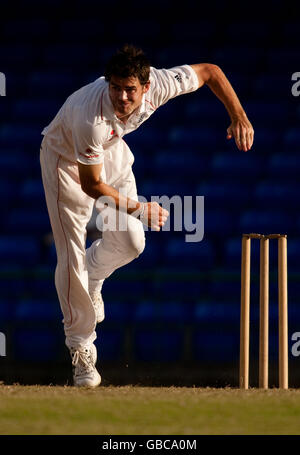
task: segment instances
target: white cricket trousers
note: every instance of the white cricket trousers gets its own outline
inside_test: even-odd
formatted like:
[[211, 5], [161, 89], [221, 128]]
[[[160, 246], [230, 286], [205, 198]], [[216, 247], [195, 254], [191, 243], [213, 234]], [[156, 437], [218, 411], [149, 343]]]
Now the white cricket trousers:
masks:
[[[86, 227], [91, 217], [95, 200], [91, 198], [82, 191], [80, 183], [77, 164], [52, 151], [44, 138], [41, 146], [40, 159], [42, 177], [49, 216], [53, 233], [57, 256], [57, 264], [55, 272], [55, 284], [63, 316], [64, 329], [66, 338], [66, 346], [78, 349], [88, 346], [96, 340], [96, 314], [89, 293], [89, 278], [95, 280], [102, 280], [108, 277], [118, 268], [130, 262], [141, 254], [145, 246], [145, 236], [142, 223], [131, 215], [121, 214], [127, 218], [127, 230], [120, 230], [118, 223], [113, 230], [104, 230], [102, 238], [93, 242], [86, 256]], [[118, 186], [113, 186], [117, 189], [126, 187], [128, 197], [138, 201], [134, 175], [131, 170], [123, 180], [118, 181]], [[123, 147], [128, 147], [125, 141]]]

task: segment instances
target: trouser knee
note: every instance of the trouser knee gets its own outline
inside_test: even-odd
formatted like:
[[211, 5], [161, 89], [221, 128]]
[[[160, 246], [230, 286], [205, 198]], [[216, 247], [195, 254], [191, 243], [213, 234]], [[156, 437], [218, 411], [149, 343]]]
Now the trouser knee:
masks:
[[134, 239], [135, 240], [131, 242], [130, 246], [128, 245], [126, 251], [128, 255], [134, 259], [140, 256], [144, 250], [145, 248], [145, 238], [141, 236], [141, 237]]

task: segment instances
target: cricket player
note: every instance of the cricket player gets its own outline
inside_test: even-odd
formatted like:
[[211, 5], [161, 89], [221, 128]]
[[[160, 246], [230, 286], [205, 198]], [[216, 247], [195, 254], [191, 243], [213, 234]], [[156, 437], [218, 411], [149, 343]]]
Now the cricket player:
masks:
[[[144, 225], [158, 232], [166, 221], [169, 213], [156, 202], [142, 203], [138, 201], [135, 179], [132, 169], [134, 157], [123, 137], [137, 128], [154, 113], [156, 109], [174, 97], [195, 91], [206, 83], [225, 106], [231, 121], [227, 134], [228, 139], [234, 137], [238, 150], [249, 151], [253, 143], [254, 131], [235, 92], [221, 69], [213, 64], [204, 63], [178, 66], [170, 69], [158, 69], [151, 67], [142, 50], [126, 44], [108, 61], [104, 75], [69, 96], [53, 120], [42, 132], [43, 137], [40, 156], [41, 170], [47, 205], [57, 253], [57, 266], [55, 272], [55, 283], [62, 311], [66, 343], [70, 351], [73, 368], [74, 385], [96, 387], [101, 383], [101, 377], [96, 368], [97, 352], [94, 344], [96, 323], [104, 320], [104, 307], [101, 291], [104, 280], [118, 268], [130, 262], [143, 252], [145, 245]], [[86, 226], [91, 217], [95, 202], [104, 198], [107, 203], [100, 203], [99, 210], [109, 210], [122, 215], [126, 222], [126, 229], [120, 227], [120, 217], [115, 223], [114, 228], [103, 231], [102, 236], [86, 250]]]

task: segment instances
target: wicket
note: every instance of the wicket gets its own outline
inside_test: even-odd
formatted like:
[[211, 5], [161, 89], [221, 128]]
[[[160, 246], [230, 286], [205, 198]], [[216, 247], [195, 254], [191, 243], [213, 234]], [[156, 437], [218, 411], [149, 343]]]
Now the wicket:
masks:
[[251, 239], [260, 239], [260, 300], [259, 304], [260, 308], [259, 317], [259, 388], [268, 389], [268, 383], [269, 323], [269, 239], [278, 239], [278, 286], [279, 332], [279, 388], [288, 389], [288, 320], [287, 297], [287, 236], [280, 234], [272, 234], [268, 235], [258, 234], [243, 234], [242, 241], [241, 282], [241, 306], [240, 329], [240, 360], [239, 387], [245, 389], [249, 389], [249, 344], [250, 314], [250, 269]]

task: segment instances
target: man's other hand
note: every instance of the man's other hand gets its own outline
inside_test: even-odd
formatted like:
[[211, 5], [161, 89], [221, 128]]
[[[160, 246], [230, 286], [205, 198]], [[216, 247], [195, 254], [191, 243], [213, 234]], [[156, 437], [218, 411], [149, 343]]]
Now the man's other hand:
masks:
[[235, 138], [236, 146], [237, 144], [238, 149], [246, 152], [250, 150], [253, 144], [254, 138], [254, 131], [252, 126], [246, 115], [242, 115], [234, 119], [233, 119], [231, 124], [227, 130], [227, 139]]

